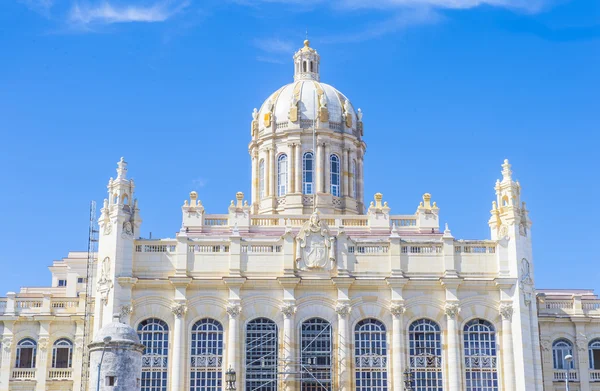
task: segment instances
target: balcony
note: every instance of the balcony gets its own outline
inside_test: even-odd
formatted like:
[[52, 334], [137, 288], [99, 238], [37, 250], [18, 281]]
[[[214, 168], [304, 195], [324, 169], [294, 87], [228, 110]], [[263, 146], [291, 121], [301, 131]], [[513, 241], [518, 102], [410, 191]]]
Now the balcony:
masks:
[[53, 368], [48, 371], [48, 377], [47, 379], [51, 381], [64, 381], [73, 380], [73, 369], [71, 368]]
[[[567, 377], [567, 371], [565, 370], [554, 370], [554, 375], [552, 380], [562, 382], [566, 381]], [[570, 382], [575, 382], [579, 381], [578, 377], [578, 373], [577, 370], [570, 370], [568, 373], [568, 378]]]
[[600, 382], [600, 370], [596, 370], [592, 369], [591, 371], [590, 369], [590, 376], [589, 374], [590, 381], [596, 382]]
[[11, 380], [22, 381], [31, 381], [35, 380], [36, 376], [36, 368], [16, 368], [12, 370], [11, 375]]

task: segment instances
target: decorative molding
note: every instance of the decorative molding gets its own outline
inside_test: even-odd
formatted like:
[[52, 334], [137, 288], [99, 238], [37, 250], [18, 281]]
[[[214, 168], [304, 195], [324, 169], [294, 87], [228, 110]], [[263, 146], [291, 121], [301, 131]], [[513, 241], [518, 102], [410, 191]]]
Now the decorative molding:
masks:
[[296, 312], [297, 308], [294, 304], [288, 303], [281, 305], [281, 312], [283, 313], [284, 317], [288, 319], [292, 317]]
[[49, 338], [47, 337], [39, 337], [37, 343], [38, 348], [42, 351], [46, 351], [48, 347], [49, 343]]
[[100, 294], [103, 305], [108, 305], [108, 297], [113, 285], [112, 279], [110, 278], [111, 266], [111, 262], [110, 257], [105, 257], [102, 261], [101, 265], [100, 276], [97, 282], [97, 292]]
[[[587, 339], [583, 338], [578, 338], [576, 339], [576, 343], [577, 349], [581, 352], [586, 352], [588, 349], [588, 343]], [[586, 354], [585, 356], [587, 356]]]
[[124, 238], [132, 238], [134, 233], [134, 231], [132, 223], [128, 221], [127, 221], [123, 223], [123, 227], [122, 236]]
[[452, 303], [447, 303], [444, 308], [444, 311], [446, 315], [449, 319], [455, 319], [458, 314], [460, 311], [460, 307], [458, 303], [454, 303], [450, 302]]
[[389, 309], [391, 313], [395, 318], [399, 318], [406, 310], [404, 304], [394, 303], [393, 305], [392, 303]]
[[84, 345], [84, 341], [83, 337], [76, 337], [75, 342], [74, 340], [75, 349], [79, 352], [83, 351]]
[[7, 352], [10, 352], [11, 350], [12, 342], [12, 338], [10, 337], [4, 337], [2, 340], [2, 345], [3, 349]]
[[121, 305], [120, 310], [120, 318], [128, 317], [133, 311], [133, 306], [130, 304], [124, 304], [126, 305]]
[[179, 304], [175, 304], [172, 308], [172, 312], [175, 316], [177, 318], [183, 318], [187, 312], [187, 305], [184, 303], [177, 303]]
[[235, 303], [229, 303], [227, 306], [226, 311], [230, 317], [236, 318], [240, 315], [241, 311], [241, 307], [239, 304]]
[[511, 321], [512, 320], [513, 312], [513, 307], [512, 303], [502, 303], [499, 308], [499, 312], [503, 319]]
[[351, 305], [349, 304], [344, 303], [340, 303], [336, 306], [335, 310], [338, 315], [343, 318], [344, 318], [350, 314], [351, 310]]
[[296, 249], [296, 261], [299, 269], [304, 270], [332, 270], [336, 260], [335, 255], [335, 237], [329, 234], [329, 230], [326, 223], [321, 221], [318, 213], [314, 212], [306, 223], [302, 227], [296, 239], [297, 244]]
[[544, 351], [549, 352], [552, 350], [552, 341], [548, 339], [541, 339], [541, 346]]

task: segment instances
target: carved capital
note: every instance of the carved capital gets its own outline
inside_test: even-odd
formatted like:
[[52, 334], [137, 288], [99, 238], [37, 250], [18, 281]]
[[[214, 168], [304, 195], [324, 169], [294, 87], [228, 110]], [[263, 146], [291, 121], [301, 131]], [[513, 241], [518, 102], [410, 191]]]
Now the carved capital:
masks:
[[75, 349], [79, 352], [83, 351], [84, 345], [84, 340], [82, 337], [78, 337], [75, 339], [74, 346], [75, 344]]
[[12, 344], [12, 338], [10, 337], [4, 337], [2, 340], [2, 345], [3, 349], [7, 352], [10, 352]]
[[226, 310], [229, 316], [233, 318], [236, 318], [241, 312], [241, 307], [239, 304], [235, 303], [229, 303], [227, 306]]
[[458, 303], [450, 302], [445, 305], [444, 311], [446, 315], [449, 319], [455, 319], [456, 317], [460, 311], [460, 307]]
[[187, 312], [187, 305], [183, 303], [177, 303], [179, 304], [175, 304], [172, 308], [172, 312], [175, 316], [177, 318], [182, 318]]
[[344, 303], [340, 303], [336, 306], [335, 310], [338, 315], [343, 318], [350, 314], [351, 310], [351, 305]]
[[294, 304], [288, 303], [281, 305], [281, 312], [283, 313], [284, 317], [289, 319], [290, 318], [295, 314], [297, 308]]
[[120, 317], [123, 318], [124, 318], [130, 315], [133, 311], [133, 306], [130, 304], [124, 304], [126, 305], [121, 305], [120, 310]]
[[43, 351], [46, 351], [48, 347], [49, 342], [49, 338], [47, 337], [39, 337], [37, 343], [38, 348]]
[[400, 317], [406, 310], [404, 304], [396, 303], [392, 304], [391, 304], [390, 308], [389, 308], [392, 315], [396, 318]]
[[552, 350], [552, 341], [549, 339], [541, 339], [541, 346], [544, 351], [549, 352]]
[[577, 349], [581, 352], [586, 352], [588, 349], [588, 343], [587, 339], [580, 337], [576, 339], [576, 343]]
[[502, 303], [499, 308], [499, 312], [503, 319], [506, 320], [510, 321], [512, 320], [513, 312], [513, 307], [512, 303]]

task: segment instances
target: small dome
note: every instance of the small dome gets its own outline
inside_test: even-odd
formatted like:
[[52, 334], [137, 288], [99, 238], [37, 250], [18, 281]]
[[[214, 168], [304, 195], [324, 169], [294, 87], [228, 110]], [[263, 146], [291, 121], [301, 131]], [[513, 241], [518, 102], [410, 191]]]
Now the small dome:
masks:
[[[358, 116], [356, 111], [352, 104], [345, 95], [330, 85], [313, 80], [300, 80], [293, 83], [287, 84], [269, 96], [269, 97], [262, 105], [259, 111], [259, 128], [265, 129], [265, 114], [271, 111], [273, 114], [273, 120], [278, 124], [289, 122], [289, 112], [294, 99], [298, 99], [298, 118], [300, 121], [300, 127], [308, 127], [303, 125], [301, 120], [307, 120], [312, 121], [318, 118], [320, 105], [319, 98], [321, 90], [325, 98], [325, 102], [329, 116], [330, 127], [336, 128], [343, 129], [345, 106], [347, 101], [349, 106], [349, 112], [352, 117], [352, 133], [358, 136], [357, 131], [357, 120]], [[350, 133], [350, 128], [345, 130]], [[288, 128], [285, 125], [283, 129]]]
[[126, 324], [120, 322], [116, 320], [112, 320], [114, 321], [102, 327], [94, 337], [94, 343], [99, 343], [103, 342], [105, 337], [111, 337], [111, 342], [128, 342], [137, 344], [141, 344], [139, 338], [135, 330], [130, 326]]

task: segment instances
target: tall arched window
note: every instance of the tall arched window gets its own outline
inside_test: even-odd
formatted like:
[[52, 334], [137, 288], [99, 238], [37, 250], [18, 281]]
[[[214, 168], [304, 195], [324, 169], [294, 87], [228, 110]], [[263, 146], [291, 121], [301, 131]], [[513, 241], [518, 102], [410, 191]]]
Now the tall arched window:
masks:
[[259, 199], [261, 199], [265, 197], [265, 164], [264, 159], [261, 159], [259, 163]]
[[339, 156], [332, 154], [330, 157], [330, 173], [331, 191], [330, 191], [333, 196], [340, 197], [340, 165]]
[[36, 350], [37, 352], [37, 343], [33, 339], [27, 338], [22, 340], [17, 344], [16, 351], [16, 357], [15, 368], [35, 368]]
[[559, 370], [574, 369], [574, 360], [569, 363], [565, 360], [565, 356], [569, 355], [573, 355], [573, 350], [572, 343], [565, 339], [561, 339], [554, 341], [552, 348], [553, 352], [553, 368]]
[[190, 391], [220, 391], [222, 387], [222, 382], [223, 340], [223, 328], [220, 322], [213, 319], [205, 318], [195, 323], [192, 328], [191, 339], [190, 378]]
[[588, 347], [589, 353], [590, 370], [591, 369], [596, 370], [600, 370], [600, 341], [599, 339], [595, 339], [590, 342]]
[[356, 391], [386, 391], [388, 388], [387, 373], [387, 346], [385, 326], [380, 321], [373, 319], [366, 319], [359, 322], [355, 328], [355, 353], [356, 375]]
[[72, 359], [73, 345], [71, 341], [67, 339], [63, 338], [56, 341], [53, 346], [52, 355], [52, 368], [72, 368]]
[[303, 194], [313, 194], [314, 184], [314, 156], [312, 152], [306, 152], [303, 156]]
[[154, 318], [142, 320], [138, 326], [138, 334], [140, 341], [145, 347], [144, 353], [142, 359], [142, 368], [141, 391], [167, 391], [168, 355], [168, 326], [164, 321]]
[[272, 320], [265, 318], [258, 318], [249, 322], [246, 327], [246, 390], [261, 391], [277, 391], [277, 351], [278, 346], [277, 333], [277, 326]]
[[357, 198], [357, 171], [356, 160], [354, 160], [353, 159], [351, 168], [352, 172], [352, 196], [353, 198]]
[[278, 196], [284, 196], [287, 192], [287, 176], [288, 168], [287, 159], [287, 155], [281, 154], [278, 158]]
[[497, 357], [496, 342], [496, 335], [495, 330], [492, 324], [485, 320], [479, 319], [475, 319], [468, 322], [464, 327], [464, 346], [466, 391], [498, 391]]
[[331, 391], [332, 387], [332, 335], [330, 323], [320, 318], [312, 318], [302, 323], [301, 330], [301, 340], [300, 344], [301, 352], [301, 391]]
[[442, 366], [442, 355], [441, 334], [439, 325], [433, 321], [428, 319], [419, 319], [411, 324], [409, 328], [409, 365], [414, 374], [415, 384], [417, 390], [424, 391], [443, 391]]

